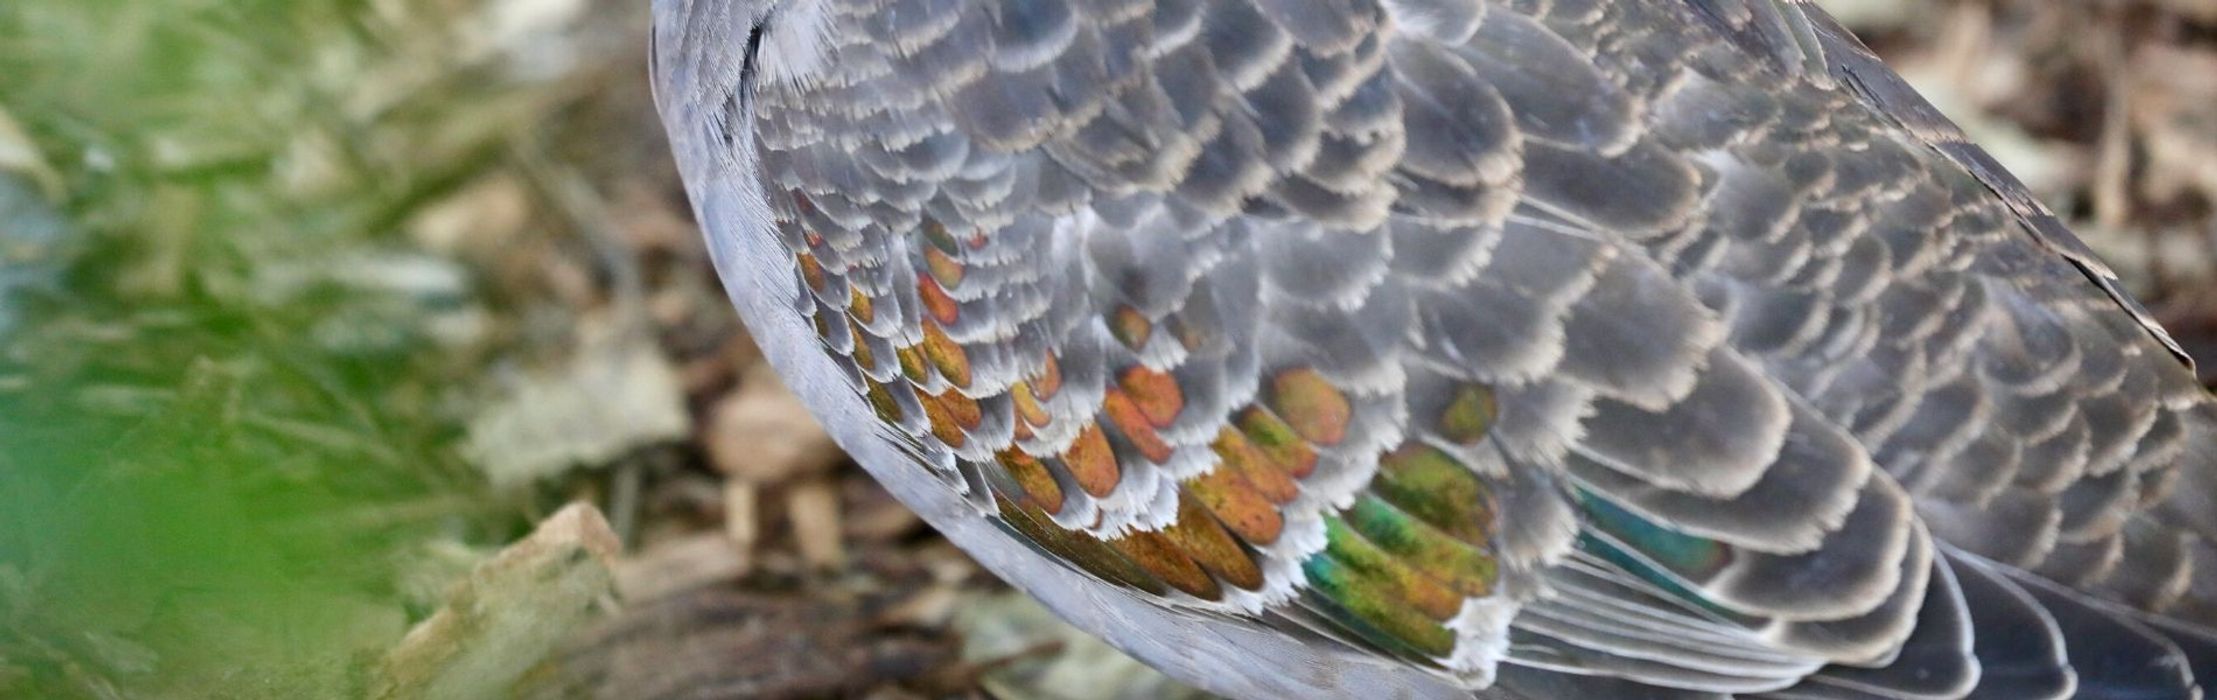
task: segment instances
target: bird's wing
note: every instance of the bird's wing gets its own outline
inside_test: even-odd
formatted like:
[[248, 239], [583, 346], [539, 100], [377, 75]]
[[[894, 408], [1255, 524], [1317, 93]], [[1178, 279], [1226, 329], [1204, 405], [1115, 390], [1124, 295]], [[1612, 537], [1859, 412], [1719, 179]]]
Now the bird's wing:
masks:
[[[1940, 137], [1813, 7], [1781, 0], [823, 0], [788, 3], [763, 33], [820, 33], [829, 48], [752, 85], [693, 87], [753, 101], [719, 129], [753, 132], [764, 186], [807, 314], [920, 471], [968, 493], [1018, 541], [1168, 605], [1319, 633], [1464, 679], [1534, 695], [1621, 682], [1700, 693], [1955, 696], [1985, 673], [2028, 695], [2112, 678], [2184, 690], [2186, 674], [2131, 674], [2131, 663], [2194, 659], [2126, 605], [2210, 623], [2217, 555], [2167, 485], [2213, 481], [2204, 394], [2083, 250], [1969, 146]], [[2062, 638], [2098, 630], [2146, 653], [2091, 667]]]
[[1851, 92], [1890, 122], [1981, 181], [2001, 199], [2030, 235], [2076, 267], [2138, 321], [2143, 328], [2178, 359], [2192, 367], [2193, 360], [2141, 304], [2123, 290], [2116, 275], [2020, 181], [1989, 154], [1971, 142], [1957, 126], [1888, 67], [1846, 28], [1808, 0], [1741, 3], [1731, 0], [1689, 0], [1706, 18], [1752, 53], [1771, 58], [1779, 71]]

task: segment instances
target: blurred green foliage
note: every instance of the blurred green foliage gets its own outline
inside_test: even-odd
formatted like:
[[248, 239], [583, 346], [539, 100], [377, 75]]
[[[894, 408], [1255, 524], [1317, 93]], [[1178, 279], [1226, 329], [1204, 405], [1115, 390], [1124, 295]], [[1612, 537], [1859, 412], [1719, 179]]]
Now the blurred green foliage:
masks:
[[13, 116], [56, 178], [0, 168], [0, 241], [2, 275], [53, 281], [0, 288], [13, 327], [0, 331], [0, 696], [337, 696], [359, 694], [363, 664], [397, 638], [426, 602], [393, 573], [431, 541], [502, 542], [528, 522], [520, 507], [484, 495], [480, 477], [454, 454], [456, 411], [448, 390], [469, 371], [442, 327], [478, 304], [468, 274], [397, 234], [408, 215], [496, 162], [519, 115], [544, 103], [539, 94], [503, 83], [495, 63], [453, 38], [465, 3], [350, 0], [14, 0], [0, 4], [0, 111]]

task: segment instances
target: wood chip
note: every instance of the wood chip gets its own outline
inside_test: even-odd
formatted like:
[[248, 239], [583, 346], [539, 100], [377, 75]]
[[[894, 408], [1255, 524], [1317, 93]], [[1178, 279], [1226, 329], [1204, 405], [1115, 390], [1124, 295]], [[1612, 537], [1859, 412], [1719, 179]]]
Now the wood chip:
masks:
[[599, 512], [587, 504], [572, 504], [541, 523], [532, 535], [510, 546], [454, 586], [444, 606], [416, 626], [381, 661], [369, 696], [383, 700], [499, 697], [566, 636], [592, 616], [596, 603], [612, 593], [612, 562], [622, 546]]
[[795, 485], [787, 494], [788, 514], [802, 558], [810, 567], [822, 570], [835, 569], [844, 565], [845, 557], [839, 496], [834, 483], [825, 479], [811, 479]]
[[725, 533], [709, 531], [658, 544], [644, 553], [620, 561], [615, 568], [616, 590], [627, 605], [645, 603], [690, 591], [737, 580], [747, 573], [750, 564], [742, 552]]

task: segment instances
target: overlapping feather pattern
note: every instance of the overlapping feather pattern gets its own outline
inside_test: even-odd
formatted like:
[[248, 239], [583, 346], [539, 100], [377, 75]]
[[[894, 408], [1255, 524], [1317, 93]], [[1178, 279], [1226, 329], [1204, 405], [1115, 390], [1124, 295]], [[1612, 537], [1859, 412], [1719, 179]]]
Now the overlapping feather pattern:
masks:
[[[775, 233], [742, 250], [774, 278], [744, 281], [805, 319], [906, 459], [865, 465], [887, 480], [930, 480], [1002, 527], [966, 548], [1022, 547], [1206, 625], [1258, 626], [1395, 661], [1413, 675], [1504, 696], [1997, 697], [2188, 697], [2217, 671], [2217, 417], [2173, 347], [2069, 232], [1827, 17], [1798, 0], [658, 0], [657, 89], [684, 159], [743, 178], [751, 215]], [[1094, 628], [1115, 642], [1151, 631]]]

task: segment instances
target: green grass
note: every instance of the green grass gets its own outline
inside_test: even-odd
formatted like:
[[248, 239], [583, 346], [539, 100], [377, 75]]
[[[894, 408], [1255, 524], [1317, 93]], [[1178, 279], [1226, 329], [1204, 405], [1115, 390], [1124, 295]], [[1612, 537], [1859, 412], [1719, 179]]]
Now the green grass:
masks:
[[[0, 696], [341, 696], [358, 694], [366, 667], [429, 602], [399, 574], [430, 542], [499, 543], [529, 523], [525, 505], [487, 495], [478, 474], [455, 455], [460, 417], [453, 394], [485, 351], [480, 341], [456, 340], [440, 326], [485, 304], [470, 269], [422, 250], [402, 225], [419, 209], [501, 163], [555, 88], [517, 80], [455, 38], [472, 3], [332, 0], [19, 0], [0, 4], [0, 109], [15, 117], [58, 176], [56, 207], [67, 244], [5, 265], [50, 270], [60, 284], [0, 298], [21, 323], [0, 337]], [[0, 198], [0, 241], [26, 235], [32, 204]], [[0, 171], [0, 178], [30, 183], [29, 173]]]

